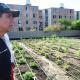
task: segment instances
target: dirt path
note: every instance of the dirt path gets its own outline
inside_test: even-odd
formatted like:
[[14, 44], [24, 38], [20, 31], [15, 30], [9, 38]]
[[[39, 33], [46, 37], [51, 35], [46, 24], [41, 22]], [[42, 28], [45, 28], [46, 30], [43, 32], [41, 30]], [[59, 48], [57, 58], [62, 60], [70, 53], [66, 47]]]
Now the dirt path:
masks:
[[57, 65], [53, 62], [49, 60], [42, 56], [36, 54], [32, 49], [27, 46], [26, 46], [22, 43], [19, 44], [22, 46], [34, 57], [39, 63], [46, 72], [48, 75], [48, 76], [52, 76], [54, 78], [52, 80], [54, 80], [55, 77], [56, 80], [73, 80], [71, 78], [67, 76], [65, 71], [64, 71]]

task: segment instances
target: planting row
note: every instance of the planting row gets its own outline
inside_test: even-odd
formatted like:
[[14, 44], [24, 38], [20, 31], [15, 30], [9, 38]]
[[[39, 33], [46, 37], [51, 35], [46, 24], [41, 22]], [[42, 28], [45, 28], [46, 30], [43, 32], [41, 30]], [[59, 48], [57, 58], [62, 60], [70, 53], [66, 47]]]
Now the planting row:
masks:
[[[20, 69], [18, 71], [16, 70], [16, 74], [18, 74], [18, 72], [20, 72], [19, 75], [17, 75], [18, 80], [21, 80], [20, 78], [23, 78], [23, 80], [34, 80], [35, 79], [35, 80], [47, 80], [47, 77], [43, 70], [40, 68], [39, 64], [33, 59], [33, 57], [24, 49], [20, 45], [18, 45], [18, 43], [14, 41], [14, 42], [12, 42], [13, 43], [13, 49], [15, 54], [16, 64], [17, 66], [16, 67]], [[20, 76], [20, 75], [22, 75]], [[22, 76], [22, 77], [21, 77]]]

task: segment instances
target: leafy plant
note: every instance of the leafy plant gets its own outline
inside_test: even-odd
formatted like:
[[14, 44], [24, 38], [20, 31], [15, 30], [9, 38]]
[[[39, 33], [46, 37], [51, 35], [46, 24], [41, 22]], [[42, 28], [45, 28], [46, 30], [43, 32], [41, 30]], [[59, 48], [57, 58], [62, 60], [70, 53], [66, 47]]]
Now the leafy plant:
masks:
[[75, 54], [75, 55], [79, 60], [80, 58], [80, 50], [78, 50]]
[[26, 54], [25, 57], [27, 59], [32, 59], [32, 57], [31, 56]]
[[19, 53], [19, 50], [17, 49], [16, 48], [15, 53]]
[[68, 48], [64, 47], [61, 47], [60, 45], [59, 50], [60, 52], [64, 53], [68, 52]]
[[23, 50], [23, 48], [19, 46], [17, 47], [19, 50]]
[[38, 68], [38, 64], [34, 62], [30, 62], [30, 66], [33, 68], [37, 69]]
[[39, 50], [39, 53], [43, 56], [45, 56], [45, 54], [44, 50]]
[[45, 52], [45, 57], [48, 58], [49, 58], [49, 54], [46, 54]]
[[68, 71], [70, 68], [70, 64], [68, 63], [64, 63], [63, 66], [64, 70]]
[[57, 59], [56, 62], [56, 64], [61, 65], [62, 63], [63, 62], [59, 59]]
[[25, 72], [27, 73], [23, 74], [24, 80], [34, 80], [34, 78], [32, 78], [36, 76], [35, 75], [33, 72]]
[[18, 64], [23, 65], [21, 64], [26, 64], [26, 60], [22, 58], [18, 60]]

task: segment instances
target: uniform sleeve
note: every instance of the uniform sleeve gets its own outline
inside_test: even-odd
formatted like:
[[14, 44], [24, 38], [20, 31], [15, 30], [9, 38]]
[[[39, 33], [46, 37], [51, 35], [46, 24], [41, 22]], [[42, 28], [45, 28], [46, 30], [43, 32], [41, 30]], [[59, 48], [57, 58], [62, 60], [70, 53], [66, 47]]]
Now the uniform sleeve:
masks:
[[15, 60], [14, 55], [14, 51], [12, 49], [12, 45], [9, 38], [8, 34], [3, 35], [5, 36], [6, 43], [10, 51], [11, 55], [11, 62], [14, 63], [14, 58]]

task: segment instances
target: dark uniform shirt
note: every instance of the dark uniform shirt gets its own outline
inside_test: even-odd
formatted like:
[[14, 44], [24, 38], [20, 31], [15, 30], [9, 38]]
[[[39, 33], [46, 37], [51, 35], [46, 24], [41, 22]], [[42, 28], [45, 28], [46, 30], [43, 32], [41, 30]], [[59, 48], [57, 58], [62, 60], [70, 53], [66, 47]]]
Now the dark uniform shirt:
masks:
[[10, 78], [11, 70], [11, 55], [9, 50], [7, 46], [4, 41], [0, 38], [0, 80], [10, 80], [11, 76]]

